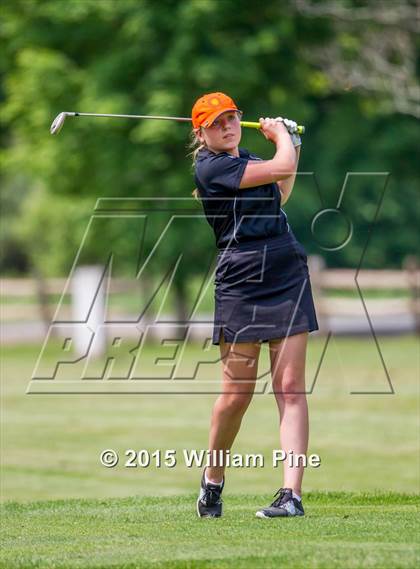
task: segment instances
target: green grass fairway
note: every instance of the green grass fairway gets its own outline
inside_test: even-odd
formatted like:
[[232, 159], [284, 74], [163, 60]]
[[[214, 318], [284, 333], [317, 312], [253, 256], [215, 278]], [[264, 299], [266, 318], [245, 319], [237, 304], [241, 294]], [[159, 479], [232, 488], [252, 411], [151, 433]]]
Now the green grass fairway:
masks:
[[[211, 410], [217, 394], [170, 395], [166, 394], [106, 395], [29, 395], [25, 393], [41, 346], [3, 348], [1, 415], [1, 500], [26, 501], [77, 498], [112, 498], [136, 496], [156, 496], [189, 494], [198, 487], [202, 469], [186, 467], [181, 455], [182, 449], [207, 449]], [[397, 338], [387, 337], [377, 339], [395, 391], [394, 395], [386, 393], [389, 387], [374, 341], [369, 338], [331, 338], [313, 392], [308, 397], [310, 412], [310, 453], [318, 453], [322, 460], [320, 468], [308, 468], [305, 475], [304, 491], [372, 491], [419, 492], [418, 340], [413, 336]], [[256, 394], [245, 416], [233, 449], [234, 453], [262, 453], [266, 459], [264, 468], [229, 468], [227, 474], [227, 492], [241, 494], [274, 492], [281, 484], [281, 468], [274, 469], [269, 461], [273, 449], [279, 448], [278, 415], [273, 394]], [[125, 449], [176, 449], [179, 460], [175, 468], [124, 468]], [[308, 386], [313, 381], [326, 340], [310, 338], [306, 373]], [[100, 451], [111, 448], [119, 452], [121, 461], [116, 468], [105, 469], [99, 462]], [[220, 363], [206, 367], [196, 382], [209, 378], [217, 385], [220, 381]], [[187, 363], [198, 361], [201, 353], [192, 344], [187, 351]], [[265, 346], [261, 352], [260, 371], [267, 367], [268, 351]], [[158, 347], [148, 346], [149, 362], [159, 351]], [[370, 394], [350, 394], [360, 390], [371, 390]], [[50, 353], [51, 362], [56, 354]]]
[[36, 502], [29, 504], [9, 503], [3, 507], [4, 517], [2, 567], [15, 568], [59, 568], [72, 567], [95, 568], [206, 568], [210, 569], [235, 568], [346, 568], [416, 568], [419, 561], [418, 522], [415, 497], [401, 494], [309, 493], [305, 500], [307, 515], [303, 518], [264, 520], [255, 518], [255, 511], [271, 499], [266, 495], [245, 495], [225, 496], [225, 516], [220, 519], [199, 519], [195, 512], [195, 495], [165, 498], [143, 497], [103, 500], [77, 500]]
[[[392, 395], [374, 341], [369, 338], [332, 338], [325, 353], [314, 390], [308, 397], [310, 412], [310, 453], [320, 454], [322, 466], [305, 470], [303, 493], [307, 515], [302, 519], [262, 520], [255, 518], [255, 510], [270, 503], [274, 493], [282, 484], [282, 469], [273, 467], [270, 459], [273, 449], [279, 448], [278, 416], [273, 394], [257, 392], [244, 419], [232, 452], [263, 454], [265, 467], [227, 469], [224, 496], [225, 516], [218, 520], [202, 520], [196, 517], [195, 504], [202, 470], [197, 466], [187, 468], [181, 451], [207, 448], [210, 413], [217, 394], [25, 394], [41, 346], [4, 348], [1, 382], [1, 436], [2, 568], [145, 568], [245, 568], [321, 567], [327, 569], [417, 567], [419, 562], [416, 494], [419, 489], [419, 400], [418, 339], [411, 337], [377, 339], [394, 388]], [[124, 467], [126, 449], [176, 449], [178, 461], [175, 467]], [[325, 338], [310, 338], [306, 371], [308, 386], [312, 383], [325, 347]], [[103, 449], [115, 449], [121, 458], [116, 468], [104, 468], [98, 458]], [[195, 381], [220, 382], [220, 365], [216, 358]], [[186, 367], [200, 360], [198, 346], [190, 345], [186, 351]], [[145, 355], [149, 362], [164, 355], [157, 346], [149, 345]], [[268, 350], [263, 347], [259, 371], [267, 370]], [[48, 357], [52, 366], [58, 353], [52, 350]], [[69, 370], [76, 379], [78, 370]]]

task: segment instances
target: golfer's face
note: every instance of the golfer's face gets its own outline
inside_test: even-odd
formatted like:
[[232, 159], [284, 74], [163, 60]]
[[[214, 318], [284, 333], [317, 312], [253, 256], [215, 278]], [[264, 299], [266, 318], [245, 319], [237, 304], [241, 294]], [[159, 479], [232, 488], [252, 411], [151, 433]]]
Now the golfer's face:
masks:
[[211, 148], [218, 151], [226, 151], [236, 149], [240, 141], [241, 135], [241, 130], [239, 113], [232, 111], [226, 111], [219, 116], [209, 127], [204, 129], [204, 135], [207, 145]]

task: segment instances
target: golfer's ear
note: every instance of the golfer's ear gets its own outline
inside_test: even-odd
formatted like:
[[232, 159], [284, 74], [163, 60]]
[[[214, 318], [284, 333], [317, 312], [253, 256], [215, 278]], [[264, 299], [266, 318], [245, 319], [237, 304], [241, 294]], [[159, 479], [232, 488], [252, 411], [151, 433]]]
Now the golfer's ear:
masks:
[[202, 133], [201, 131], [201, 127], [193, 129], [195, 136], [201, 141], [199, 142], [204, 142], [204, 138]]

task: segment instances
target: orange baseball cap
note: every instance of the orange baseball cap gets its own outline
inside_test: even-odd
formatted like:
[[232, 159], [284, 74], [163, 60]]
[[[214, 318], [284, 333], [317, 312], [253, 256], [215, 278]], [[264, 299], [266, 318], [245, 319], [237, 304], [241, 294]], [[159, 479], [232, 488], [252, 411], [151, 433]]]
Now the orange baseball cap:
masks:
[[192, 123], [195, 129], [202, 126], [206, 128], [210, 126], [219, 115], [227, 111], [239, 110], [234, 101], [226, 94], [219, 92], [204, 94], [196, 101], [192, 109]]

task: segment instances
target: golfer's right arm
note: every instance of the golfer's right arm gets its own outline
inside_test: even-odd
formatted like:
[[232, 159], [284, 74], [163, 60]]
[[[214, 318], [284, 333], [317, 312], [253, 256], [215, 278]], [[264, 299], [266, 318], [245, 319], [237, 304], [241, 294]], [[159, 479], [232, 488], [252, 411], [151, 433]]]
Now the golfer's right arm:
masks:
[[287, 179], [296, 172], [296, 152], [288, 132], [284, 124], [273, 119], [260, 119], [261, 129], [262, 134], [276, 145], [276, 152], [274, 156], [271, 160], [263, 161], [250, 161], [247, 165], [243, 174], [239, 188], [244, 189]]

